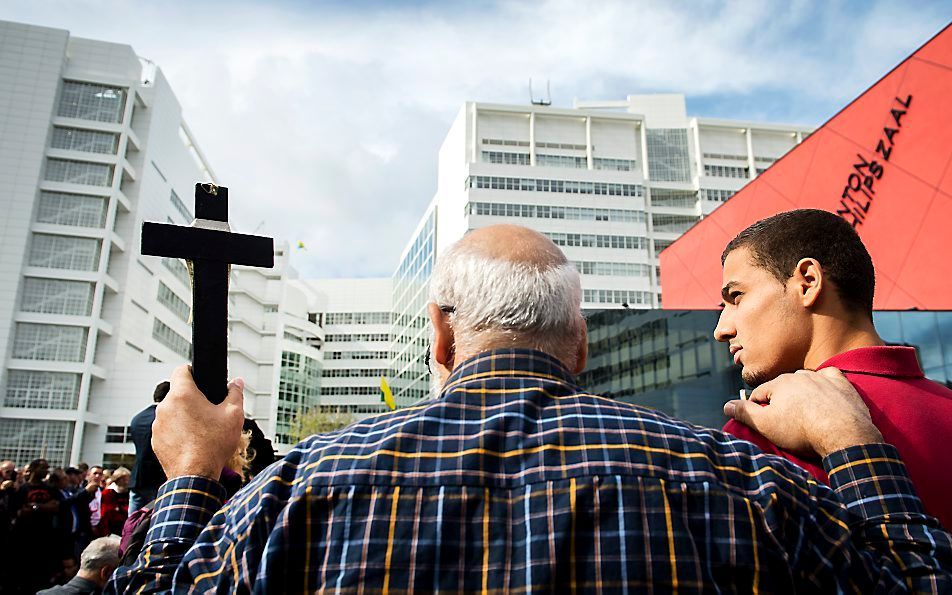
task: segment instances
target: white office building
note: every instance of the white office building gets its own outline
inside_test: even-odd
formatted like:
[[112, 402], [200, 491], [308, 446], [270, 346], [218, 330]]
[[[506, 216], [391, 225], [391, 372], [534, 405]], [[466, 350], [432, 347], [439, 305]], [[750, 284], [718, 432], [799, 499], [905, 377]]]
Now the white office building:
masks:
[[[191, 355], [189, 273], [181, 261], [139, 255], [139, 231], [143, 221], [190, 224], [195, 181], [218, 182], [182, 117], [181, 108], [160, 69], [139, 58], [129, 46], [71, 37], [67, 31], [0, 21], [0, 199], [5, 214], [0, 220], [0, 439], [0, 459], [10, 458], [21, 464], [42, 455], [55, 464], [88, 462], [129, 463], [133, 451], [126, 428], [132, 416], [151, 403], [154, 386]], [[303, 287], [289, 285], [287, 246], [278, 246], [273, 271], [236, 267], [231, 274], [229, 359], [232, 373], [248, 379], [246, 410], [280, 446], [287, 433], [290, 418], [318, 401], [322, 333], [316, 321], [321, 298]]]
[[423, 362], [426, 341], [425, 288], [435, 257], [470, 230], [498, 223], [513, 223], [537, 229], [557, 243], [582, 274], [583, 308], [659, 308], [662, 294], [658, 271], [658, 253], [803, 139], [811, 128], [687, 116], [683, 95], [632, 95], [623, 101], [578, 101], [571, 110], [543, 105], [464, 104], [439, 150], [438, 190], [406, 248], [394, 277], [394, 355], [392, 366], [399, 404], [406, 405], [428, 394], [426, 367]]
[[386, 411], [387, 407], [381, 400], [381, 377], [390, 378], [389, 366], [391, 358], [392, 283], [390, 278], [368, 278], [364, 279], [331, 279], [296, 281], [294, 285], [306, 288], [320, 296], [321, 310], [317, 317], [323, 332], [323, 366], [320, 383], [320, 411], [328, 413], [344, 413], [359, 418]]

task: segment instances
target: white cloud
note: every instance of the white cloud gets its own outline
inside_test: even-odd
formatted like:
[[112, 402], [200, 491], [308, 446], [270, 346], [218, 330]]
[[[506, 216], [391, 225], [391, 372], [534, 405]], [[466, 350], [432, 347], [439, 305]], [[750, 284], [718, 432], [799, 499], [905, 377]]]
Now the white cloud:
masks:
[[[376, 9], [363, 5], [257, 4], [249, 1], [148, 3], [119, 0], [88, 2], [75, 1], [15, 3], [6, 7], [4, 18], [69, 29], [76, 35], [126, 43], [161, 66], [183, 105], [186, 119], [222, 181], [232, 189], [236, 223], [244, 230], [256, 228], [292, 242], [305, 241], [309, 251], [296, 254], [295, 265], [307, 276], [387, 276], [435, 188], [437, 149], [462, 101], [528, 102], [528, 76], [533, 76], [538, 96], [548, 77], [556, 105], [570, 105], [573, 97], [619, 99], [627, 94], [654, 90], [686, 93], [690, 99], [739, 97], [737, 105], [757, 105], [757, 113], [739, 112], [728, 115], [819, 123], [944, 25], [940, 8], [906, 11], [897, 3], [818, 6], [800, 2], [676, 3], [584, 2], [557, 0], [540, 3], [475, 4], [460, 9], [444, 3], [419, 6], [388, 4]], [[761, 93], [773, 103], [756, 102]]]

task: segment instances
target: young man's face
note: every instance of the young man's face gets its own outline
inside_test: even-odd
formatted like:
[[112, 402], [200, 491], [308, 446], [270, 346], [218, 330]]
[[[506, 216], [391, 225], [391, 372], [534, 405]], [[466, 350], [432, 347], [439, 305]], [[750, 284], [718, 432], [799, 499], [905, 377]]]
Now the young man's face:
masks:
[[724, 307], [714, 333], [715, 339], [729, 344], [734, 363], [743, 366], [742, 377], [751, 386], [759, 385], [782, 374], [802, 368], [810, 343], [807, 311], [802, 307], [795, 289], [782, 283], [768, 271], [753, 264], [750, 251], [742, 247], [730, 252], [724, 263], [722, 295]]

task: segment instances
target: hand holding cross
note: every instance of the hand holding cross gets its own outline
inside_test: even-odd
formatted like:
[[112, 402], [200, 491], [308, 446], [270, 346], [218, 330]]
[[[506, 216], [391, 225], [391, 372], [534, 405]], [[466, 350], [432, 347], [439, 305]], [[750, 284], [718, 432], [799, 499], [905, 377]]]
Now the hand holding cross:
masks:
[[273, 239], [264, 237], [230, 232], [228, 221], [228, 188], [200, 183], [195, 186], [195, 219], [190, 227], [150, 222], [144, 222], [142, 227], [141, 254], [185, 259], [192, 262], [192, 336], [193, 352], [192, 373], [196, 384], [210, 402], [220, 404], [227, 394], [227, 318], [229, 265], [234, 264], [273, 268]]

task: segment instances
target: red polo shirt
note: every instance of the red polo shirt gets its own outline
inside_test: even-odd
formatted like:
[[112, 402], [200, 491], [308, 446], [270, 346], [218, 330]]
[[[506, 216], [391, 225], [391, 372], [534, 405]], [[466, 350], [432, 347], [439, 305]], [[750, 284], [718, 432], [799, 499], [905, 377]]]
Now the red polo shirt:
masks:
[[[869, 408], [872, 420], [883, 435], [886, 442], [895, 446], [900, 453], [926, 510], [948, 528], [952, 528], [952, 463], [946, 450], [952, 443], [952, 390], [925, 378], [917, 359], [915, 349], [910, 347], [879, 346], [855, 349], [832, 357], [817, 368], [834, 367], [839, 368], [856, 389]], [[825, 483], [829, 481], [819, 458], [803, 459], [779, 449], [757, 432], [731, 419], [723, 429], [736, 437], [753, 442], [766, 452], [779, 455], [797, 464]]]

